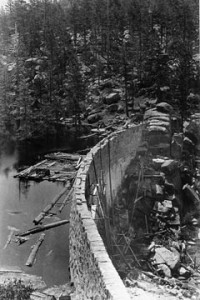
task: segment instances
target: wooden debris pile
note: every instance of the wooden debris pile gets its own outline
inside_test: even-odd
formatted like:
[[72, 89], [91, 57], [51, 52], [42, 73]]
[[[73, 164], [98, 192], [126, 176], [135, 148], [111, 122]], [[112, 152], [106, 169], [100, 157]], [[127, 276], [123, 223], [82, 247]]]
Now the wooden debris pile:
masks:
[[79, 167], [83, 156], [76, 154], [72, 154], [57, 152], [58, 153], [54, 153], [45, 155], [45, 159], [42, 161], [18, 173], [18, 174], [14, 176], [17, 177], [21, 179], [28, 180], [42, 181], [43, 180], [64, 182], [71, 181], [75, 178], [77, 170]]

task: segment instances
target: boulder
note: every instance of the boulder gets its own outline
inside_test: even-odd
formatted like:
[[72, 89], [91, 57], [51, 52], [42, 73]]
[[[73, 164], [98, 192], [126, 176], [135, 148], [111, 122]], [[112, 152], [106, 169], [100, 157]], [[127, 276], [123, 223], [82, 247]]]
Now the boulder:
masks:
[[177, 141], [173, 140], [172, 139], [171, 146], [171, 156], [172, 158], [180, 160], [182, 155], [182, 148], [181, 143], [180, 145]]
[[178, 132], [182, 131], [182, 121], [180, 117], [178, 116], [174, 116], [174, 114], [171, 118], [171, 123], [172, 131], [174, 132]]
[[144, 113], [146, 109], [146, 105], [144, 104], [140, 104], [140, 110]]
[[107, 107], [107, 111], [110, 113], [113, 113], [118, 111], [118, 104], [116, 103], [114, 103], [112, 104]]
[[165, 128], [169, 130], [170, 128], [170, 122], [166, 121], [164, 121], [156, 119], [150, 119], [148, 122], [148, 126], [160, 126]]
[[161, 102], [162, 103], [158, 103], [156, 106], [156, 108], [159, 112], [166, 113], [171, 113], [173, 111], [173, 107], [169, 104], [165, 102]]
[[119, 93], [118, 93], [112, 92], [114, 93], [111, 93], [107, 95], [103, 98], [103, 102], [106, 104], [111, 105], [109, 104], [118, 103], [116, 102], [120, 101], [120, 97]]
[[162, 197], [163, 195], [163, 186], [156, 184], [155, 186], [156, 196], [158, 197]]
[[170, 195], [174, 195], [175, 189], [175, 188], [174, 184], [169, 182], [168, 180], [165, 180], [164, 184], [165, 192], [169, 194]]
[[140, 113], [140, 107], [138, 106], [134, 106], [132, 109], [133, 113]]
[[169, 220], [168, 219], [168, 224], [170, 224], [172, 226], [180, 226], [180, 215], [178, 214], [176, 214], [174, 218]]
[[161, 169], [161, 165], [163, 164], [165, 160], [162, 158], [153, 158], [152, 160], [152, 164], [153, 168], [157, 171]]
[[89, 115], [87, 119], [88, 123], [92, 124], [93, 123], [97, 122], [102, 118], [100, 114], [98, 113], [93, 114]]
[[200, 141], [200, 125], [198, 121], [199, 120], [192, 120], [190, 123], [186, 124], [184, 133], [185, 135], [186, 136], [190, 138], [195, 144], [199, 141]]
[[174, 160], [170, 159], [166, 160], [161, 166], [162, 173], [163, 171], [164, 173], [169, 175], [173, 173], [177, 170], [178, 166], [178, 162]]
[[37, 62], [38, 58], [34, 57], [30, 58], [25, 61], [25, 67], [27, 67], [27, 68], [37, 64]]
[[148, 131], [150, 132], [161, 133], [168, 133], [168, 130], [164, 127], [159, 124], [155, 125], [151, 125], [148, 127]]
[[194, 144], [197, 144], [198, 142], [198, 136], [194, 133], [190, 131], [188, 131], [186, 130], [184, 134], [185, 136], [186, 137], [190, 139]]
[[195, 148], [195, 145], [192, 141], [192, 140], [187, 137], [186, 136], [183, 140], [183, 149], [188, 151], [191, 152], [189, 153], [194, 152]]
[[106, 88], [107, 89], [108, 89], [112, 88], [113, 84], [112, 80], [108, 79], [105, 80], [100, 83], [99, 89], [100, 88], [102, 90]]
[[160, 264], [159, 267], [158, 272], [160, 275], [164, 275], [164, 276], [169, 278], [172, 277], [171, 271], [169, 267], [165, 264]]
[[160, 201], [156, 201], [154, 206], [154, 210], [160, 213], [164, 213], [164, 214], [170, 211], [172, 207], [172, 201], [168, 200], [165, 200], [161, 202]]
[[187, 278], [191, 275], [191, 272], [187, 269], [184, 267], [182, 265], [178, 271], [179, 275], [184, 277]]
[[137, 151], [137, 155], [143, 156], [147, 153], [148, 149], [149, 148], [140, 146]]
[[[149, 150], [153, 156], [159, 155], [160, 156], [165, 156], [169, 157], [170, 155], [170, 146], [169, 142], [167, 142], [168, 137], [167, 137], [164, 135], [160, 137], [159, 136], [159, 140], [158, 140], [158, 136], [156, 140], [156, 137], [150, 137], [149, 141], [150, 145]], [[166, 139], [166, 142], [160, 143], [158, 143], [158, 142], [161, 138], [162, 140]], [[154, 145], [156, 146], [153, 146], [153, 142], [154, 140]], [[157, 141], [158, 144], [156, 144]]]
[[174, 133], [172, 139], [181, 145], [182, 145], [183, 141], [183, 133]]
[[117, 109], [118, 113], [123, 113], [124, 112], [124, 108], [120, 103], [118, 106], [118, 111]]
[[168, 115], [164, 115], [162, 114], [161, 116], [161, 113], [157, 112], [157, 116], [150, 117], [148, 120], [150, 121], [151, 120], [157, 120], [165, 122], [169, 122], [170, 120]]
[[154, 261], [154, 265], [159, 265], [164, 264], [168, 266], [171, 270], [174, 270], [179, 265], [180, 259], [180, 254], [175, 248], [171, 248], [171, 250], [168, 249], [164, 247], [158, 247], [160, 248], [155, 248], [155, 253], [152, 259]]
[[200, 199], [197, 193], [196, 192], [190, 185], [186, 184], [183, 187], [183, 191], [186, 196], [190, 202], [197, 205], [198, 204], [200, 204]]
[[160, 112], [155, 108], [151, 108], [153, 109], [149, 109], [145, 112], [144, 119], [145, 120], [150, 120], [148, 119], [154, 118], [165, 121], [169, 121], [170, 119], [169, 114]]

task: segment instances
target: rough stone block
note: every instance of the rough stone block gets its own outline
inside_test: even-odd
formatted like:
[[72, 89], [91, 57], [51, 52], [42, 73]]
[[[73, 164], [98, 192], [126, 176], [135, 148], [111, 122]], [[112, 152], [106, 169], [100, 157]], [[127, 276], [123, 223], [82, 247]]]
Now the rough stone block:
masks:
[[180, 261], [180, 254], [174, 247], [171, 251], [164, 247], [160, 247], [155, 249], [155, 253], [153, 257], [153, 260], [155, 265], [166, 264], [172, 270], [176, 268]]
[[171, 113], [173, 111], [173, 107], [169, 104], [165, 102], [160, 102], [162, 103], [158, 103], [156, 106], [156, 107], [159, 112], [167, 113]]
[[165, 160], [165, 161], [161, 166], [162, 173], [163, 171], [166, 174], [171, 174], [175, 172], [177, 170], [178, 166], [178, 162], [174, 160], [170, 159], [169, 160]]
[[169, 120], [169, 116], [168, 114], [159, 112], [154, 108], [155, 109], [150, 109], [145, 112], [144, 119], [145, 121], [151, 118], [156, 118], [160, 117], [158, 118], [164, 117], [164, 118]]
[[200, 199], [198, 195], [195, 191], [190, 185], [187, 184], [183, 186], [183, 191], [184, 193], [191, 202], [195, 204], [199, 204], [200, 203]]
[[171, 147], [171, 157], [175, 159], [181, 159], [182, 153], [182, 146], [174, 140], [172, 140]]

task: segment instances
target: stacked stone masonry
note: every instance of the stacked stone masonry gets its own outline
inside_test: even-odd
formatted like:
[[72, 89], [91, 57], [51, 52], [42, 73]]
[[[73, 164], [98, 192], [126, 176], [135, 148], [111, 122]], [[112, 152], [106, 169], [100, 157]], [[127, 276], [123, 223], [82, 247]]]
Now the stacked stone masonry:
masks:
[[111, 259], [108, 255], [101, 237], [99, 233], [95, 222], [92, 217], [91, 212], [88, 208], [88, 204], [90, 200], [90, 187], [97, 184], [97, 180], [103, 172], [105, 186], [107, 203], [111, 207], [116, 196], [126, 169], [130, 162], [135, 156], [142, 138], [142, 125], [132, 126], [125, 130], [122, 130], [111, 135], [99, 143], [91, 150], [82, 163], [78, 173], [75, 184], [72, 204], [70, 218], [70, 265], [71, 279], [75, 286], [75, 290], [74, 299], [85, 300], [89, 299], [102, 300], [106, 299], [121, 300], [128, 300], [130, 298], [124, 285], [112, 263]]

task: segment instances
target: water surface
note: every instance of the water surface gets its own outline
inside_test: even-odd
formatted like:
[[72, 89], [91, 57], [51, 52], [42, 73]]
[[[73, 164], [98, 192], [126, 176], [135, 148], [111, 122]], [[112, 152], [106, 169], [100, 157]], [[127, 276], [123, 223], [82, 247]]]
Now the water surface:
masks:
[[[22, 232], [34, 227], [33, 220], [41, 211], [63, 188], [63, 184], [54, 183], [46, 181], [38, 183], [32, 181], [24, 182], [20, 182], [19, 179], [13, 177], [17, 172], [15, 167], [19, 162], [20, 153], [14, 148], [12, 150], [9, 148], [1, 152], [0, 159], [0, 268], [4, 268], [15, 269], [17, 266], [27, 273], [42, 276], [45, 283], [49, 286], [56, 284], [62, 284], [68, 282], [68, 263], [69, 259], [68, 240], [68, 229], [69, 225], [58, 227], [45, 232], [45, 239], [39, 250], [34, 266], [30, 268], [25, 265], [32, 247], [40, 236], [40, 233], [31, 236], [29, 240], [19, 246], [17, 243], [13, 242], [6, 246], [6, 243], [11, 230], [18, 230]], [[53, 210], [53, 216], [49, 217], [44, 220], [44, 224], [50, 223], [64, 219], [68, 219], [69, 215], [69, 207], [66, 207], [60, 216], [57, 205]]]

